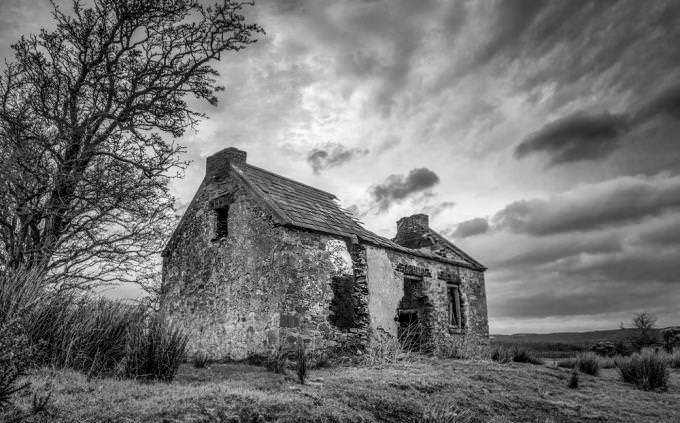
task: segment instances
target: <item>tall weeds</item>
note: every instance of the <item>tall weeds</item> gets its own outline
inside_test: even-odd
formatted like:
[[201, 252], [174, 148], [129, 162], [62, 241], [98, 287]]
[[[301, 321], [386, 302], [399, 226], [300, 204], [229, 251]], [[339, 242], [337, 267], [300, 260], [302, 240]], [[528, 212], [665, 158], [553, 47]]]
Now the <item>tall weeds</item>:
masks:
[[667, 362], [662, 355], [648, 352], [643, 352], [642, 354], [634, 353], [631, 357], [619, 360], [616, 364], [623, 381], [634, 385], [639, 389], [650, 391], [665, 391], [668, 387], [669, 372]]
[[26, 335], [25, 328], [30, 321], [30, 314], [34, 307], [42, 300], [43, 292], [38, 272], [22, 270], [10, 271], [6, 270], [0, 274], [0, 409], [5, 408], [11, 404], [13, 396], [26, 390], [30, 385], [20, 382], [20, 378], [25, 375], [27, 370], [35, 362], [35, 348]]

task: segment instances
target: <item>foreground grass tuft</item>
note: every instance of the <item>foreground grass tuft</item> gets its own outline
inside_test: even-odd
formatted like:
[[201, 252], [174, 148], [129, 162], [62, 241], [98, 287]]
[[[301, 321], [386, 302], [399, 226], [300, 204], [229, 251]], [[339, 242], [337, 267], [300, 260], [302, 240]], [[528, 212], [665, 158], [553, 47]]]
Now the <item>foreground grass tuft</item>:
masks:
[[444, 403], [435, 403], [435, 404], [427, 407], [420, 422], [425, 423], [470, 423], [475, 421], [475, 415], [470, 409], [462, 409], [455, 405]]

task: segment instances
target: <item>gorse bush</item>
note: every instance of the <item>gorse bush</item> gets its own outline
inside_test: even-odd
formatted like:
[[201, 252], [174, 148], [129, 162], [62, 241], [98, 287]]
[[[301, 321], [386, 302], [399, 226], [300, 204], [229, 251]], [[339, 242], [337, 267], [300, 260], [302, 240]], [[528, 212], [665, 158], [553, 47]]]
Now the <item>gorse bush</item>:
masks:
[[594, 353], [585, 353], [579, 355], [576, 360], [575, 367], [578, 371], [589, 375], [596, 376], [599, 374], [600, 368], [600, 360], [598, 356]]
[[623, 381], [634, 385], [639, 389], [651, 391], [667, 391], [669, 374], [667, 362], [662, 355], [646, 352], [642, 354], [633, 354], [631, 357], [618, 360], [616, 364]]

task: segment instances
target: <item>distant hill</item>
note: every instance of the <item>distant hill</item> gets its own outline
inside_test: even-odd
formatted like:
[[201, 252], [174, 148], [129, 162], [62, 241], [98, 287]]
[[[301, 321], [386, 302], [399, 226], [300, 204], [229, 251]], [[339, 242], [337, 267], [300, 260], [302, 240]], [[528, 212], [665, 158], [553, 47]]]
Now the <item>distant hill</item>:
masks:
[[613, 342], [627, 340], [637, 332], [633, 329], [617, 329], [613, 330], [606, 330], [583, 332], [563, 332], [543, 334], [531, 334], [491, 335], [493, 341], [505, 344], [509, 343], [516, 344], [556, 343], [573, 344], [592, 344], [601, 341], [609, 341]]

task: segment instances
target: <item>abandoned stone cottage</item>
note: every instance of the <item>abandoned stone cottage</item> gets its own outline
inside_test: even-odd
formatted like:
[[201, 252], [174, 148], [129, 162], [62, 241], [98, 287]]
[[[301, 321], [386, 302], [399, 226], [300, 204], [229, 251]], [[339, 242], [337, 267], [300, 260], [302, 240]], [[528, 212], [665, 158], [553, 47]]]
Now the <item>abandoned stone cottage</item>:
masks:
[[373, 337], [398, 336], [408, 325], [419, 328], [418, 342], [455, 345], [465, 342], [488, 343], [488, 328], [484, 276], [485, 267], [429, 227], [427, 215], [419, 214], [397, 221], [397, 236], [392, 240], [381, 237], [365, 229], [347, 212], [338, 206], [334, 195], [247, 164], [245, 152], [232, 147], [208, 157], [205, 177], [163, 252], [163, 284], [162, 307], [169, 317], [190, 332], [189, 355], [201, 352], [214, 359], [242, 359], [252, 354], [265, 354], [280, 345], [289, 346], [302, 338], [312, 349], [339, 346], [363, 347]]

